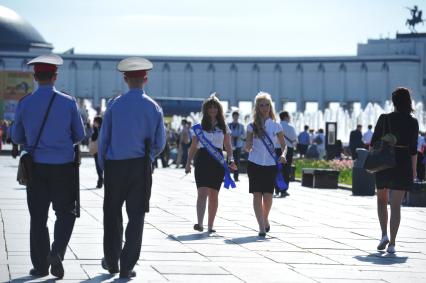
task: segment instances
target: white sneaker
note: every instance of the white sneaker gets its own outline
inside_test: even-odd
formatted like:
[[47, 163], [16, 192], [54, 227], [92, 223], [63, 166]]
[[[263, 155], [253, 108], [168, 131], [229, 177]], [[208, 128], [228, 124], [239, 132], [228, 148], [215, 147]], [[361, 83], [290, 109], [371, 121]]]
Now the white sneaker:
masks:
[[387, 235], [385, 235], [385, 237], [384, 235], [380, 241], [379, 245], [377, 246], [377, 250], [384, 250], [389, 242], [389, 239]]
[[394, 254], [396, 252], [395, 247], [396, 246], [391, 246], [390, 244], [387, 248], [387, 253]]

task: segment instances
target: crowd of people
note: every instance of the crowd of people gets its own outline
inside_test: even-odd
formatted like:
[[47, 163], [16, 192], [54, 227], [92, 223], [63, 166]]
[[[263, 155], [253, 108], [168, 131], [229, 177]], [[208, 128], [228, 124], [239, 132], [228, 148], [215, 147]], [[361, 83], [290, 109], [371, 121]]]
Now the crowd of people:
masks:
[[[95, 116], [92, 126], [85, 127], [74, 98], [57, 90], [54, 86], [57, 76], [57, 66], [64, 62], [58, 55], [41, 55], [27, 63], [34, 66], [34, 77], [38, 84], [37, 89], [19, 101], [12, 129], [2, 122], [2, 139], [5, 131], [14, 143], [23, 145], [23, 151], [31, 155], [31, 164], [27, 185], [27, 198], [31, 221], [30, 228], [30, 250], [33, 267], [30, 271], [31, 276], [45, 276], [49, 273], [61, 279], [64, 275], [63, 261], [76, 219], [79, 215], [78, 178], [78, 145], [86, 138], [90, 154], [94, 156], [98, 178], [97, 188], [104, 186], [103, 222], [104, 226], [102, 267], [111, 274], [120, 273], [120, 278], [131, 278], [137, 275], [133, 269], [140, 255], [145, 214], [149, 211], [152, 181], [153, 164], [159, 156], [164, 168], [169, 166], [172, 146], [177, 149], [175, 166], [190, 174], [194, 166], [194, 176], [197, 189], [195, 231], [204, 232], [204, 217], [207, 206], [208, 213], [207, 228], [208, 233], [216, 233], [214, 222], [219, 206], [219, 193], [221, 188], [235, 187], [240, 178], [241, 156], [246, 153], [248, 180], [248, 192], [252, 195], [254, 212], [258, 227], [258, 236], [264, 238], [272, 228], [269, 219], [274, 193], [282, 198], [288, 196], [289, 178], [294, 152], [305, 158], [323, 158], [326, 154], [326, 142], [323, 128], [316, 132], [307, 125], [299, 135], [291, 124], [289, 112], [279, 112], [279, 122], [272, 103], [271, 94], [261, 91], [255, 96], [253, 112], [247, 127], [240, 123], [238, 112], [232, 112], [232, 122], [226, 123], [222, 104], [214, 93], [202, 104], [202, 122], [192, 126], [190, 121], [184, 119], [178, 132], [174, 132], [164, 121], [162, 111], [158, 104], [142, 90], [148, 79], [148, 73], [153, 67], [152, 63], [144, 58], [132, 57], [120, 61], [117, 68], [122, 74], [129, 91], [109, 101], [103, 117]], [[356, 148], [376, 144], [385, 134], [390, 133], [398, 137], [395, 147], [397, 166], [378, 172], [376, 177], [378, 214], [382, 235], [378, 248], [394, 254], [396, 237], [400, 222], [400, 209], [402, 197], [417, 177], [417, 160], [422, 157], [425, 146], [419, 135], [417, 120], [411, 116], [412, 111], [410, 92], [404, 88], [397, 88], [392, 95], [395, 112], [381, 115], [373, 132], [371, 127], [363, 135], [361, 125], [351, 133], [349, 148], [356, 159]], [[49, 207], [51, 203], [56, 216], [53, 241], [51, 246], [47, 224]], [[122, 208], [125, 202], [128, 219], [123, 247], [123, 226]], [[388, 238], [388, 214], [387, 207], [390, 189], [392, 192], [391, 209]], [[337, 158], [341, 157], [343, 150], [339, 149], [336, 154]]]

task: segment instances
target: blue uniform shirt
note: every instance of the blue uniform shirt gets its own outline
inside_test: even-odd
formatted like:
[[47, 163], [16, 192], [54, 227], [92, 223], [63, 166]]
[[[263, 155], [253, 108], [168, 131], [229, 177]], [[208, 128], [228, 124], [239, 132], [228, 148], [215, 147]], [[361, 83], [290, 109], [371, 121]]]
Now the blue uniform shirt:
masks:
[[308, 132], [306, 131], [304, 131], [299, 134], [298, 139], [299, 144], [308, 145], [310, 144], [310, 137]]
[[65, 94], [58, 91], [51, 85], [48, 86], [39, 86], [35, 92], [23, 98], [18, 104], [15, 115], [15, 120], [12, 130], [12, 139], [15, 143], [24, 145], [25, 151], [30, 152], [33, 150], [41, 125], [53, 92], [57, 93], [52, 105], [37, 147], [33, 153], [33, 158], [36, 163], [57, 164], [62, 164], [74, 161], [74, 152], [73, 145], [84, 139], [84, 132], [83, 123], [77, 107], [75, 99]]
[[151, 142], [151, 148], [150, 157], [152, 161], [164, 148], [166, 140], [162, 111], [155, 101], [146, 95], [142, 89], [131, 89], [127, 92], [111, 101], [105, 113], [100, 133], [98, 155], [99, 166], [103, 169], [105, 160], [123, 160], [144, 157], [145, 153], [145, 139], [149, 138]]

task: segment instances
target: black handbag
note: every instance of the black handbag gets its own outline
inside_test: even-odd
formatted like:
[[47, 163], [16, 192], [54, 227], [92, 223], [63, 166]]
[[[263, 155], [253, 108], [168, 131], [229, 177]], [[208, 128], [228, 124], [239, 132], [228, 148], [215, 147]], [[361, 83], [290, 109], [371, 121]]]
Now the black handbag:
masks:
[[24, 154], [20, 157], [18, 168], [17, 176], [17, 180], [20, 185], [23, 185], [27, 186], [31, 184], [32, 179], [33, 163], [33, 155], [37, 147], [43, 130], [52, 104], [55, 97], [56, 97], [56, 93], [54, 92], [50, 101], [47, 109], [41, 126], [35, 143], [31, 151]]
[[[373, 147], [369, 152], [363, 167], [369, 172], [372, 173], [376, 173], [396, 166], [396, 163], [394, 147], [396, 143], [397, 139], [391, 132], [391, 128], [388, 114], [386, 116], [386, 123], [383, 127], [383, 130], [381, 139], [373, 145]], [[386, 135], [385, 133], [385, 127], [387, 123], [389, 131]]]

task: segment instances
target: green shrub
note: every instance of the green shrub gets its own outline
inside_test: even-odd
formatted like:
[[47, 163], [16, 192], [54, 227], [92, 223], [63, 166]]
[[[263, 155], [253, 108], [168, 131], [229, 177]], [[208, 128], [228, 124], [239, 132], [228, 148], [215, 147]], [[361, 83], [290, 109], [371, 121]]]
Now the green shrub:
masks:
[[353, 160], [331, 160], [329, 161], [325, 160], [303, 159], [295, 159], [293, 163], [296, 167], [296, 178], [301, 178], [301, 174], [302, 168], [315, 168], [334, 169], [340, 171], [339, 178], [338, 182], [344, 184], [348, 185], [352, 185], [352, 174]]

